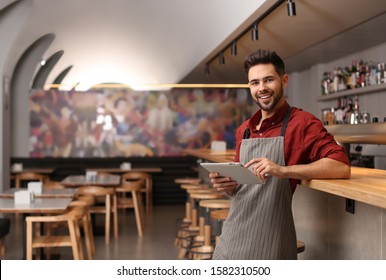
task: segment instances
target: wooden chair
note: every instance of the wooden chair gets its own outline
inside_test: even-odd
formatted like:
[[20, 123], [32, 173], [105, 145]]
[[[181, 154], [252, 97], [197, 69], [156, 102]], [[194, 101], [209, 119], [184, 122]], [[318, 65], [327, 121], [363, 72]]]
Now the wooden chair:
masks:
[[146, 213], [150, 213], [150, 212], [152, 208], [153, 201], [152, 200], [153, 193], [152, 180], [152, 175], [148, 173], [142, 172], [128, 172], [121, 175], [121, 180], [127, 180], [125, 181], [134, 180], [138, 180], [142, 181], [143, 186], [141, 190], [142, 193], [145, 193]]
[[42, 181], [42, 182], [47, 179], [48, 179], [47, 175], [31, 172], [22, 172], [15, 175], [15, 188], [20, 188], [21, 186], [22, 181]]
[[[55, 216], [30, 216], [26, 218], [26, 229], [27, 260], [32, 260], [33, 253], [33, 249], [38, 248], [63, 247], [72, 247], [73, 257], [76, 260], [83, 259], [83, 254], [82, 243], [79, 226], [79, 221], [85, 217], [84, 208], [75, 208], [64, 214]], [[34, 225], [42, 223], [57, 223], [66, 221], [69, 233], [68, 235], [62, 235], [52, 236], [51, 234], [47, 235], [37, 235], [34, 229]]]
[[101, 197], [105, 198], [103, 205], [94, 205], [89, 208], [90, 213], [99, 214], [105, 214], [105, 243], [109, 245], [110, 239], [111, 215], [112, 212], [114, 217], [113, 219], [114, 237], [117, 238], [118, 236], [117, 198], [114, 188], [108, 187], [93, 186], [85, 186], [78, 188], [77, 193], [78, 196], [87, 195], [91, 195], [96, 198]]
[[43, 188], [54, 189], [64, 189], [65, 187], [64, 185], [59, 182], [56, 181], [46, 180], [43, 183]]
[[[129, 181], [123, 180], [120, 185], [116, 190], [118, 198], [118, 208], [124, 209], [129, 208], [134, 208], [135, 215], [137, 227], [138, 236], [142, 237], [144, 228], [144, 216], [142, 202], [142, 194], [141, 189], [142, 191], [143, 181]], [[130, 192], [131, 197], [125, 196]]]

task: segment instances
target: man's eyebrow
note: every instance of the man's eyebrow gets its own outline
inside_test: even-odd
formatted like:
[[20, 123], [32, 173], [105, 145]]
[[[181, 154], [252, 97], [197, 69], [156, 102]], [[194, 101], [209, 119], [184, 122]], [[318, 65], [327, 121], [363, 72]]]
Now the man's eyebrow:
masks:
[[272, 75], [268, 75], [270, 76], [266, 76], [260, 79], [258, 78], [251, 79], [249, 82], [253, 81], [257, 81], [264, 80], [270, 78], [274, 78], [274, 76]]

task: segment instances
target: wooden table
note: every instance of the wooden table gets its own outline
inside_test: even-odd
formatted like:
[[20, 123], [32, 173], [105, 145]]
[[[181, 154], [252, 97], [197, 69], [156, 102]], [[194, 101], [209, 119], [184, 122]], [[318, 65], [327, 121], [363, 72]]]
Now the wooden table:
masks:
[[[76, 189], [69, 189], [71, 188], [65, 189], [45, 189], [43, 186], [42, 193], [38, 194], [35, 193], [35, 198], [71, 198], [75, 197]], [[27, 188], [13, 189], [15, 188], [4, 191], [3, 193], [0, 193], [0, 198], [14, 198], [14, 196], [15, 192], [23, 190], [27, 190]]]
[[89, 179], [84, 175], [70, 175], [60, 182], [60, 183], [67, 187], [78, 187], [88, 185], [99, 186], [112, 187], [116, 187], [120, 185], [120, 175], [97, 175], [92, 178], [94, 179]]
[[186, 155], [196, 156], [195, 157], [203, 159], [214, 162], [234, 162], [234, 159], [236, 151], [234, 150], [217, 151], [213, 151], [210, 149], [187, 149], [183, 151]]
[[120, 173], [135, 172], [156, 173], [158, 173], [162, 172], [162, 169], [157, 167], [151, 167], [147, 168], [146, 167], [142, 168], [133, 168], [129, 169], [115, 168], [89, 168], [85, 170], [88, 171], [104, 172], [109, 173], [117, 173], [122, 174]]

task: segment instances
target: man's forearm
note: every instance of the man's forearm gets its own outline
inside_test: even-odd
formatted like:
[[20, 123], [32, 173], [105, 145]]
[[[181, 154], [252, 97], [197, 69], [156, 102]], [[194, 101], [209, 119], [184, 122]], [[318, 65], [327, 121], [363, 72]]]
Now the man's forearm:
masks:
[[283, 177], [288, 178], [301, 180], [320, 179], [346, 178], [350, 178], [351, 171], [350, 166], [344, 163], [328, 158], [324, 158], [309, 164], [288, 166], [283, 167]]

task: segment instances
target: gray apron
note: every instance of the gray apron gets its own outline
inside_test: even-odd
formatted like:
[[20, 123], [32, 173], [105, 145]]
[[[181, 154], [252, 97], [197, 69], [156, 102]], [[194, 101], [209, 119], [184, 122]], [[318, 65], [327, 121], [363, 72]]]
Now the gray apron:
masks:
[[[213, 254], [213, 259], [297, 259], [296, 235], [292, 213], [292, 193], [290, 184], [288, 179], [282, 179], [274, 177], [268, 177], [266, 184], [246, 185], [242, 185], [238, 190], [232, 200], [231, 208], [227, 219], [224, 223], [221, 236]], [[243, 139], [240, 148], [240, 163], [245, 164], [253, 158], [261, 157], [265, 157], [280, 165], [285, 165], [284, 152], [284, 137], [290, 112], [290, 107], [284, 118], [280, 137]]]

